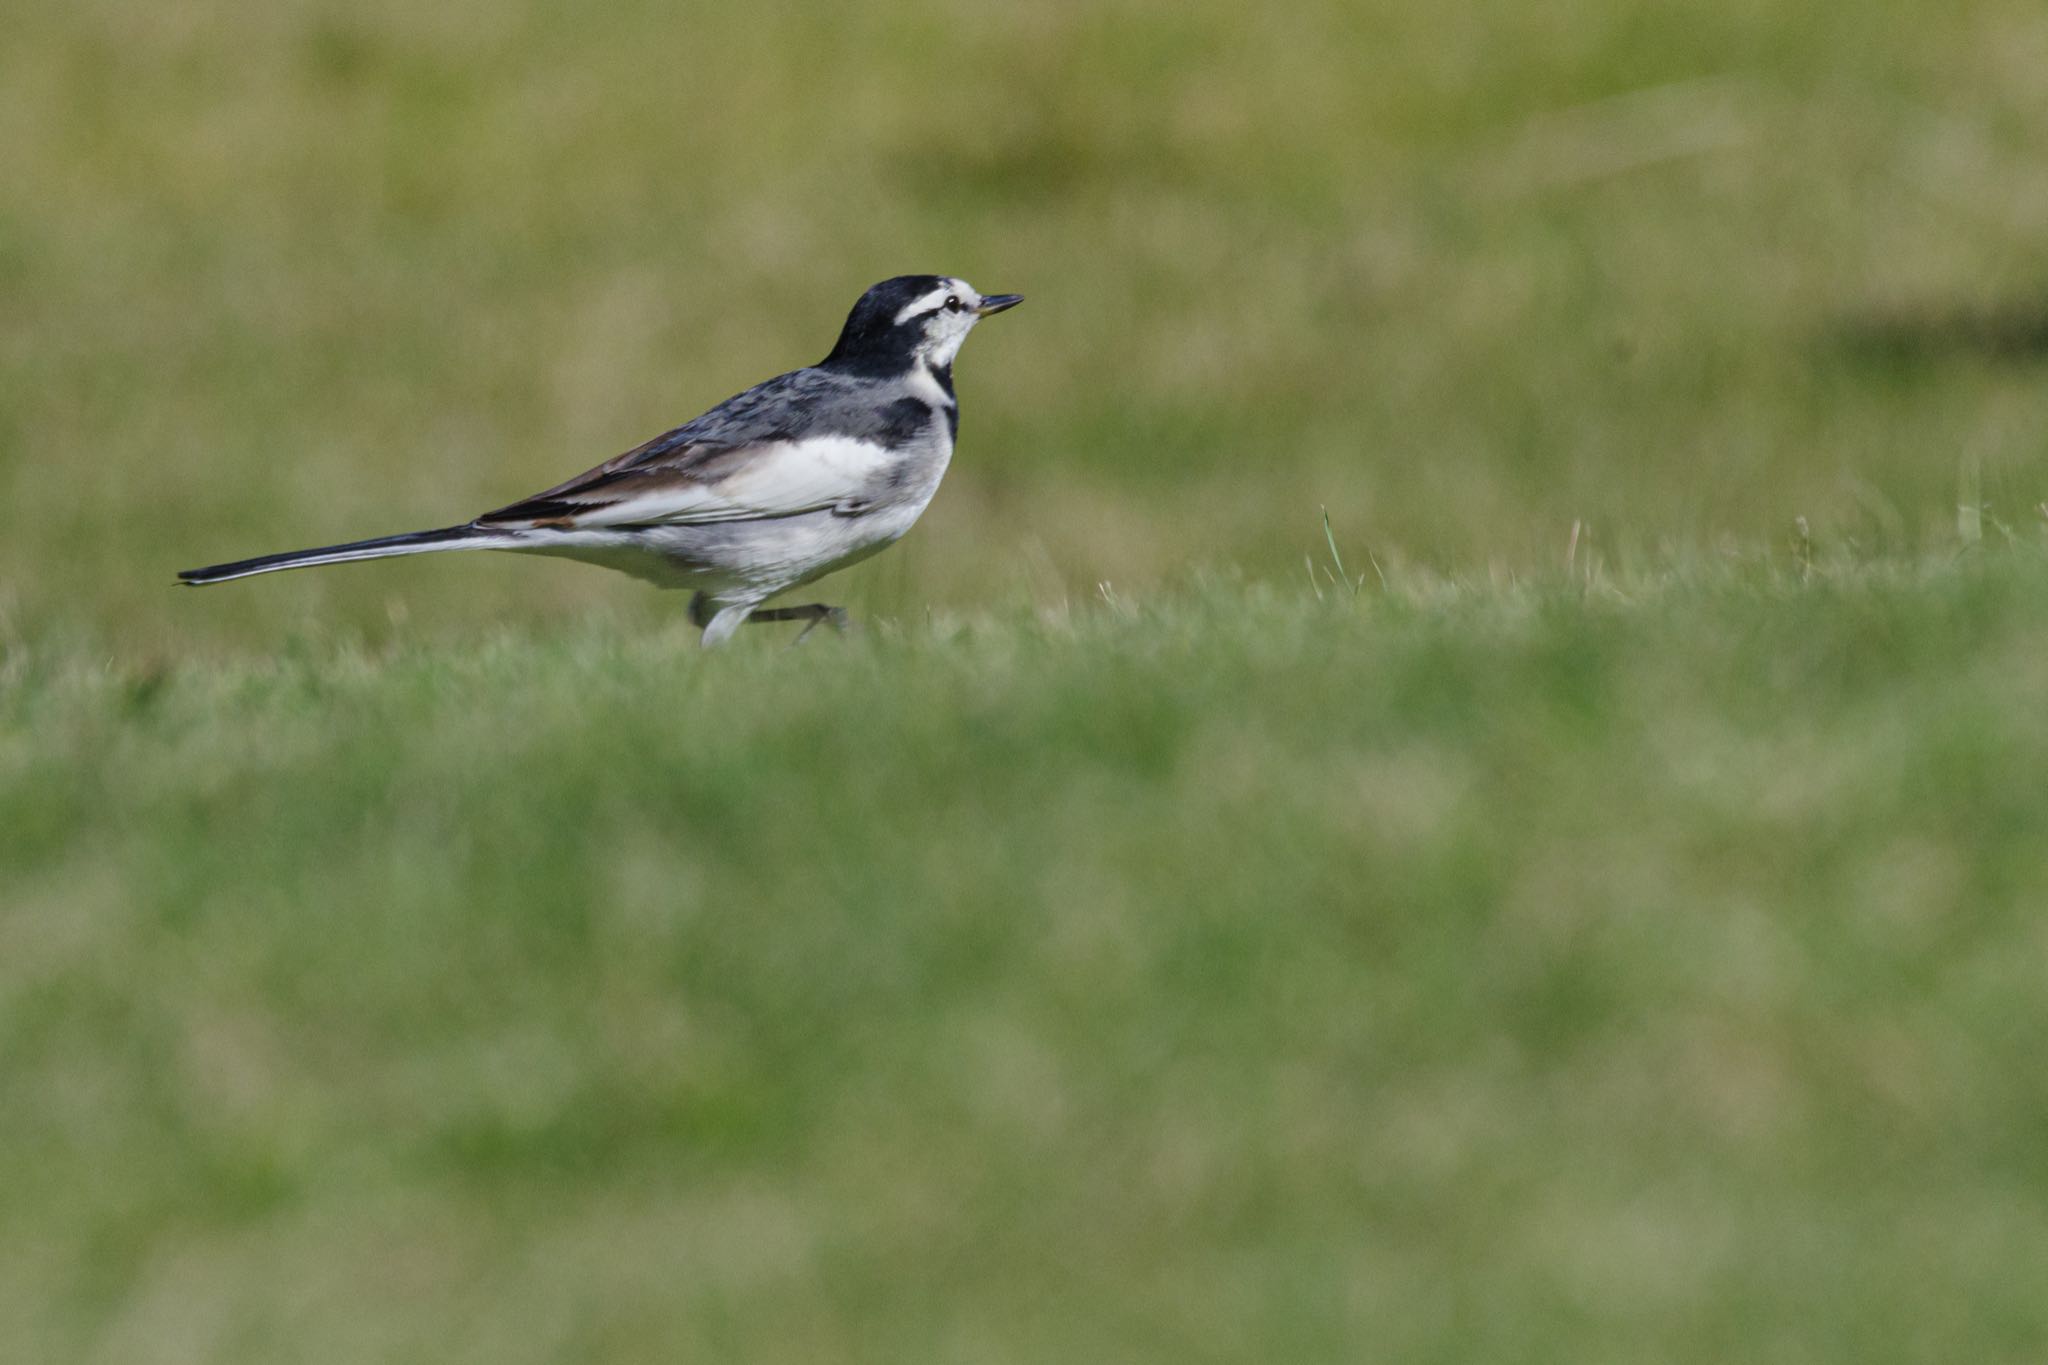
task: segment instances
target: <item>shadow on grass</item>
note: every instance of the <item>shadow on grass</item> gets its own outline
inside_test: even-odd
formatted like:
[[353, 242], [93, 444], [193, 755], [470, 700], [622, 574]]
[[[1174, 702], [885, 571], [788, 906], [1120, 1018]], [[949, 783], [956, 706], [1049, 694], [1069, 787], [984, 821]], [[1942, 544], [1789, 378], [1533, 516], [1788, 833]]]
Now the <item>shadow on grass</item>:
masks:
[[1853, 354], [1876, 363], [1901, 365], [1925, 363], [1953, 358], [1980, 358], [2006, 363], [2027, 363], [2048, 360], [2048, 294], [2029, 300], [1980, 306], [1933, 304], [1874, 310], [1841, 318], [1830, 330], [1830, 339]]

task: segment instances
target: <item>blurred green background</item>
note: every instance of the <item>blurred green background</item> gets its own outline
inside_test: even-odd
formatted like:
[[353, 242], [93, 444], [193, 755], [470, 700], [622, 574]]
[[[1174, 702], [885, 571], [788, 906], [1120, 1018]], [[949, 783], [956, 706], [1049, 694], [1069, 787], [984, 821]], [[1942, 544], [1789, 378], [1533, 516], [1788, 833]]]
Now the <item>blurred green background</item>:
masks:
[[[35, 1], [9, 10], [0, 42], [0, 1359], [43, 1362], [1119, 1362], [2035, 1360], [2048, 1333], [2047, 972], [2048, 718], [2048, 12], [2037, 3], [1162, 3], [732, 7]], [[926, 269], [1030, 297], [966, 348], [961, 453], [922, 525], [832, 589], [871, 629], [790, 652], [766, 629], [702, 656], [673, 596], [567, 564], [455, 555], [175, 590], [180, 567], [452, 521], [537, 489], [824, 351], [862, 287]]]
[[0, 577], [17, 620], [78, 623], [117, 649], [264, 646], [301, 619], [379, 632], [396, 609], [427, 634], [454, 622], [556, 620], [583, 607], [659, 620], [678, 602], [562, 564], [433, 560], [248, 584], [191, 601], [163, 590], [179, 567], [448, 522], [540, 488], [825, 350], [861, 288], [897, 271], [943, 270], [1030, 296], [1029, 309], [981, 331], [964, 357], [962, 458], [927, 523], [843, 590], [872, 614], [1176, 582], [1195, 565], [1289, 575], [1318, 540], [1317, 507], [1383, 554], [1454, 572], [1556, 564], [1578, 519], [1610, 562], [1727, 545], [1779, 546], [1797, 515], [1832, 542], [1909, 552], [1952, 521], [1961, 476], [2025, 533], [2048, 486], [2048, 388], [2024, 355], [2048, 330], [2048, 15], [2032, 3], [1048, 4], [1007, 9], [960, 5], [127, 4], [17, 6], [0, 57]]

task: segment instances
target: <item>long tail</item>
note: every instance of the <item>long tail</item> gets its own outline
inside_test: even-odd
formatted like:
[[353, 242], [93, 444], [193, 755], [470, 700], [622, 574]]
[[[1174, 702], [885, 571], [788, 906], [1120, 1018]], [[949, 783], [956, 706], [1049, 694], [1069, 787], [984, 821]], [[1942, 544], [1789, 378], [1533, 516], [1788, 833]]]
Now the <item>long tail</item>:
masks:
[[522, 543], [518, 533], [490, 530], [472, 526], [462, 526], [417, 532], [312, 549], [270, 555], [180, 572], [178, 578], [187, 585], [206, 585], [281, 570], [438, 551], [461, 549], [511, 548]]

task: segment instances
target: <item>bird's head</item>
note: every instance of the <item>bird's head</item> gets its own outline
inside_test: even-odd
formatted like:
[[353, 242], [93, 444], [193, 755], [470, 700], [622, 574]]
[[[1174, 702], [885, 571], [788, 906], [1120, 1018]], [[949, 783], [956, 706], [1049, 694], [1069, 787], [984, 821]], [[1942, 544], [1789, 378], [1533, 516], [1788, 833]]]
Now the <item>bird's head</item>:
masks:
[[921, 362], [941, 371], [949, 368], [968, 332], [983, 318], [1021, 303], [1022, 295], [983, 295], [961, 279], [927, 275], [895, 277], [869, 288], [855, 305], [825, 365], [882, 372], [899, 372]]

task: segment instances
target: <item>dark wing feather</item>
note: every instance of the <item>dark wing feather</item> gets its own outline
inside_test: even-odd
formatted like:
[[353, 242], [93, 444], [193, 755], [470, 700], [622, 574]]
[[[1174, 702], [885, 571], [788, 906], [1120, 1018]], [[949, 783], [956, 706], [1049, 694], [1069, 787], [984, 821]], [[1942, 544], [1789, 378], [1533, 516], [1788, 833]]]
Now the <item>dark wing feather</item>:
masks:
[[558, 485], [477, 518], [478, 524], [556, 519], [570, 516], [591, 506], [616, 500], [624, 484], [638, 481], [651, 473], [677, 473], [686, 477], [692, 464], [725, 448], [689, 439], [686, 428], [677, 428], [618, 455]]
[[558, 520], [627, 498], [655, 483], [729, 476], [745, 460], [747, 449], [800, 438], [814, 426], [820, 409], [844, 397], [849, 383], [843, 377], [814, 368], [787, 373], [730, 398], [690, 422], [624, 452], [560, 484], [477, 518], [477, 525]]

